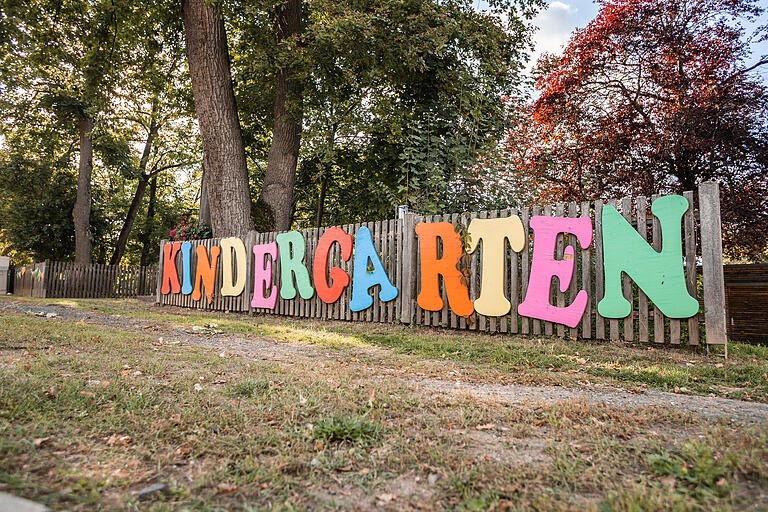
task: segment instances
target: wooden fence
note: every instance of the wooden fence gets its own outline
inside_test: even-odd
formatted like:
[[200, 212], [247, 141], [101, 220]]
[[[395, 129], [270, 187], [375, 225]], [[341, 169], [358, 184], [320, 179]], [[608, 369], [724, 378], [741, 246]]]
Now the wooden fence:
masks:
[[17, 268], [15, 272], [14, 295], [47, 298], [107, 298], [130, 297], [154, 294], [157, 280], [157, 268], [124, 265], [116, 266], [100, 264], [79, 265], [69, 262], [47, 261]]
[[[250, 233], [244, 240], [248, 253], [246, 292], [238, 297], [222, 297], [219, 290], [222, 279], [221, 265], [217, 266], [216, 287], [211, 304], [204, 298], [196, 302], [190, 295], [160, 293], [159, 279], [162, 274], [163, 254], [161, 250], [157, 295], [157, 303], [219, 311], [235, 311], [351, 321], [390, 322], [490, 332], [596, 339], [602, 339], [698, 345], [704, 337], [709, 344], [726, 344], [719, 191], [716, 183], [703, 183], [698, 189], [698, 202], [693, 191], [683, 193], [690, 206], [683, 218], [683, 257], [688, 291], [701, 304], [699, 314], [686, 320], [666, 318], [627, 275], [623, 276], [623, 293], [633, 306], [631, 315], [623, 319], [605, 319], [598, 314], [596, 304], [602, 299], [604, 286], [601, 214], [605, 204], [613, 205], [657, 251], [661, 249], [661, 231], [659, 222], [650, 212], [650, 204], [656, 197], [626, 197], [619, 200], [559, 203], [550, 206], [425, 216], [407, 214], [405, 218], [338, 226], [353, 236], [363, 225], [370, 229], [377, 252], [390, 279], [399, 291], [398, 298], [388, 302], [380, 302], [376, 286], [373, 307], [355, 313], [349, 309], [351, 286], [346, 287], [340, 299], [332, 304], [323, 303], [316, 294], [309, 299], [284, 300], [278, 296], [275, 310], [251, 309], [254, 263], [250, 248], [255, 244], [272, 243], [278, 233]], [[495, 218], [518, 214], [523, 222], [527, 243], [519, 254], [506, 245], [505, 294], [512, 304], [510, 313], [501, 317], [488, 317], [474, 313], [468, 317], [457, 316], [449, 309], [444, 287], [442, 293], [445, 306], [440, 312], [425, 311], [417, 305], [419, 267], [418, 242], [414, 229], [418, 222], [448, 222], [466, 227], [473, 218]], [[575, 250], [575, 267], [569, 289], [561, 294], [557, 285], [552, 286], [552, 304], [562, 307], [572, 302], [580, 289], [588, 290], [589, 302], [581, 323], [576, 328], [517, 315], [517, 307], [526, 294], [535, 240], [529, 225], [530, 218], [537, 215], [569, 217], [589, 216], [595, 229], [592, 246], [583, 251], [573, 235], [559, 234], [556, 257], [562, 259], [565, 247], [571, 244]], [[470, 300], [478, 297], [482, 275], [482, 245], [468, 257]], [[305, 261], [310, 269], [319, 238], [328, 228], [299, 230], [307, 242]], [[328, 267], [339, 266], [352, 276], [353, 258], [343, 262], [338, 244], [333, 244], [328, 259]], [[219, 238], [195, 242], [209, 248], [218, 244]], [[272, 276], [280, 276], [280, 263], [279, 258], [273, 263]], [[196, 267], [196, 255], [193, 249], [191, 266], [194, 277]], [[177, 254], [176, 266], [181, 271], [181, 252]], [[697, 268], [701, 269], [703, 286], [699, 286]]]
[[768, 264], [751, 264], [747, 265], [724, 265], [728, 335], [731, 340], [768, 343]]

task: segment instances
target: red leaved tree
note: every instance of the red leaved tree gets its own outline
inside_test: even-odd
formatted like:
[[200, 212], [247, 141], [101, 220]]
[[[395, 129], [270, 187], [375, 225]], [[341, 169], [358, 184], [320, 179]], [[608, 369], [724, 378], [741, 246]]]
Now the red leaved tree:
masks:
[[537, 87], [540, 93], [520, 131], [510, 134], [510, 140], [530, 141], [524, 166], [550, 197], [557, 200], [590, 199], [594, 197], [677, 192], [694, 189], [700, 181], [715, 180], [722, 183], [726, 249], [734, 256], [757, 256], [765, 252], [768, 220], [768, 89], [749, 73], [768, 62], [765, 58], [749, 68], [744, 63], [748, 52], [738, 20], [759, 15], [763, 10], [750, 0], [603, 0], [598, 16], [586, 27], [576, 32], [561, 56], [546, 56], [539, 61]]

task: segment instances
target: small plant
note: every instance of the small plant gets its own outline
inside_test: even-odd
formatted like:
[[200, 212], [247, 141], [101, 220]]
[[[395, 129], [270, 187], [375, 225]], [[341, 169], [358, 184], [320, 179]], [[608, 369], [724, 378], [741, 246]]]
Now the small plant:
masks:
[[375, 442], [379, 438], [381, 431], [381, 426], [375, 423], [367, 421], [363, 419], [349, 416], [331, 416], [322, 418], [315, 424], [312, 432], [315, 438], [338, 442], [349, 441], [355, 443], [370, 443]]
[[712, 448], [702, 443], [689, 442], [684, 445], [681, 454], [671, 453], [652, 454], [649, 460], [653, 473], [659, 476], [673, 476], [679, 482], [689, 488], [693, 494], [699, 496], [707, 492], [723, 497], [730, 491], [733, 472], [730, 462], [719, 457], [714, 454]]
[[184, 215], [180, 223], [172, 228], [169, 234], [169, 239], [172, 241], [198, 240], [212, 238], [212, 232], [210, 226], [203, 224], [199, 224], [186, 215]]
[[270, 385], [269, 381], [265, 379], [254, 380], [248, 379], [239, 382], [230, 387], [227, 391], [230, 396], [251, 397], [258, 392], [265, 392], [269, 389]]

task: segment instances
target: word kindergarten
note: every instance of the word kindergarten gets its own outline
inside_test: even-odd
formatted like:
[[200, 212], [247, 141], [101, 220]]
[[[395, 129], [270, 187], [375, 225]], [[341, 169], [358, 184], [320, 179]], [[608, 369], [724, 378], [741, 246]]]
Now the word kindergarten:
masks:
[[[190, 241], [164, 244], [161, 294], [184, 294], [199, 302], [205, 294], [210, 304], [216, 285], [217, 265], [221, 265], [220, 295], [237, 297], [246, 292], [246, 279], [251, 278], [254, 285], [250, 305], [254, 308], [274, 309], [279, 295], [283, 300], [318, 297], [327, 304], [338, 302], [347, 286], [351, 286], [349, 309], [361, 312], [373, 306], [372, 288], [377, 287], [380, 301], [387, 302], [398, 298], [399, 289], [392, 282], [375, 248], [371, 231], [361, 226], [353, 236], [338, 227], [331, 227], [319, 238], [310, 267], [306, 257], [306, 241], [299, 231], [279, 233], [274, 242], [246, 247], [242, 239], [234, 237], [223, 239], [209, 250], [203, 244], [195, 247], [197, 264], [194, 274], [191, 267], [193, 245]], [[418, 240], [420, 269], [417, 303], [423, 310], [440, 311], [445, 307], [439, 282], [441, 277], [449, 308], [457, 315], [466, 317], [474, 313], [494, 317], [506, 316], [512, 308], [504, 289], [506, 243], [517, 253], [524, 249], [527, 237], [521, 218], [515, 216], [472, 220], [467, 229], [468, 243], [464, 243], [452, 223], [417, 223], [414, 229]], [[690, 206], [688, 200], [679, 194], [656, 198], [651, 208], [661, 227], [662, 251], [656, 251], [612, 205], [602, 208], [604, 294], [598, 305], [598, 313], [606, 318], [626, 318], [633, 308], [622, 292], [622, 272], [630, 277], [666, 317], [682, 319], [697, 315], [699, 302], [687, 292], [682, 247], [681, 219]], [[559, 308], [550, 301], [553, 276], [558, 278], [560, 292], [567, 292], [575, 270], [574, 246], [565, 247], [563, 259], [556, 258], [557, 237], [561, 234], [572, 236], [581, 249], [588, 249], [594, 240], [592, 221], [586, 216], [576, 218], [535, 216], [529, 219], [533, 237], [532, 263], [525, 296], [517, 308], [518, 315], [575, 327], [580, 322], [588, 303], [588, 290], [579, 290], [571, 304]], [[480, 294], [472, 302], [460, 264], [462, 255], [476, 252], [482, 241]], [[352, 276], [339, 266], [328, 267], [329, 253], [334, 243], [339, 245], [342, 259], [346, 262], [352, 260]], [[252, 254], [251, 277], [247, 269], [249, 248]], [[279, 284], [272, 266], [279, 259]]]

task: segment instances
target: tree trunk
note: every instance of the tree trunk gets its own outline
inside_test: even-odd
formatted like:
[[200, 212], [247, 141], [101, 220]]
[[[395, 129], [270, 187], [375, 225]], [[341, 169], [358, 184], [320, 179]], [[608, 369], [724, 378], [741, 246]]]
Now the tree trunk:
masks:
[[142, 266], [149, 266], [149, 255], [150, 251], [149, 247], [151, 236], [155, 208], [157, 185], [157, 176], [156, 174], [152, 176], [150, 183], [150, 193], [146, 219], [142, 235], [142, 241], [143, 245], [140, 264]]
[[110, 260], [110, 265], [118, 265], [124, 254], [131, 229], [142, 201], [148, 182], [148, 176], [142, 175], [139, 179], [135, 193], [129, 208], [118, 239], [115, 250]]
[[199, 209], [198, 222], [199, 225], [206, 225], [210, 227], [211, 223], [211, 217], [207, 191], [206, 178], [205, 165], [203, 164], [203, 169], [201, 179], [200, 205]]
[[85, 115], [79, 119], [79, 166], [76, 201], [72, 212], [75, 231], [75, 265], [86, 265], [91, 263], [92, 241], [92, 236], [90, 232], [91, 186], [93, 149], [92, 140], [93, 120]]
[[182, 0], [182, 8], [185, 28], [186, 48], [194, 100], [203, 146], [203, 160], [207, 175], [206, 184], [213, 233], [215, 237], [244, 234], [252, 229], [251, 204], [246, 161], [236, 103], [231, 80], [229, 59], [224, 21], [217, 4], [201, 0]]
[[[290, 66], [279, 71], [273, 110], [274, 123], [272, 144], [270, 148], [265, 176], [260, 198], [262, 203], [270, 208], [274, 222], [273, 230], [284, 231], [290, 229], [293, 206], [293, 195], [300, 144], [302, 115], [301, 107], [302, 89], [300, 81], [295, 78], [295, 74]], [[276, 18], [277, 42], [300, 35], [301, 29], [301, 0], [284, 0], [283, 5], [277, 8]], [[288, 112], [288, 103], [299, 105], [296, 111]]]
[[[123, 257], [131, 230], [143, 198], [145, 192], [149, 177], [146, 173], [146, 169], [154, 140], [159, 130], [153, 115], [142, 155], [139, 166], [140, 175], [136, 191], [129, 208], [118, 239], [115, 250], [110, 261], [110, 265], [118, 265]], [[153, 113], [154, 115], [154, 104], [153, 106]]]

